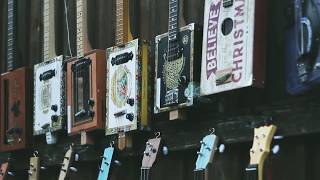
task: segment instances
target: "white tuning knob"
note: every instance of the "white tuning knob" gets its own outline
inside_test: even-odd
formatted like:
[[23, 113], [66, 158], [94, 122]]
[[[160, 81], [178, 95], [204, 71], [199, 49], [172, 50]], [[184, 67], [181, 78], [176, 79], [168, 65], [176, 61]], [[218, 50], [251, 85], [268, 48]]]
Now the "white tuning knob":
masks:
[[169, 151], [168, 147], [167, 146], [163, 146], [162, 149], [163, 156], [164, 154], [165, 156], [168, 155]]
[[70, 170], [74, 172], [78, 172], [78, 169], [74, 167], [72, 167], [71, 165]]
[[272, 153], [274, 154], [278, 154], [280, 150], [280, 146], [278, 145], [274, 145], [272, 149]]
[[74, 156], [74, 161], [77, 161], [75, 162], [79, 161], [80, 157], [80, 156], [77, 152]]
[[225, 149], [225, 145], [223, 144], [221, 144], [218, 149], [219, 149], [219, 153], [222, 153], [220, 154], [224, 153]]

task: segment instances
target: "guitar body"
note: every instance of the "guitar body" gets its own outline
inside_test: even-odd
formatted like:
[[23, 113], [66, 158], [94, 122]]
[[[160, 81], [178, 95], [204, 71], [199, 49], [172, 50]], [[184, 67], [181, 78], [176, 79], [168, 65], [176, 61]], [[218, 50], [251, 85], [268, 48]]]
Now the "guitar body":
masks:
[[109, 147], [104, 150], [103, 159], [101, 165], [100, 171], [99, 173], [98, 180], [107, 180], [108, 178], [109, 173], [111, 164], [114, 151], [114, 148], [113, 147]]
[[310, 89], [316, 85], [319, 85], [320, 81], [320, 49], [319, 51], [320, 25], [319, 21], [320, 19], [320, 0], [306, 0], [308, 1], [295, 0], [289, 5], [293, 8], [289, 9], [293, 12], [287, 12], [292, 16], [288, 17], [289, 19], [289, 26], [287, 30], [285, 39], [286, 43], [286, 52], [287, 84], [287, 90], [291, 95], [300, 94]]
[[200, 89], [201, 95], [209, 95], [249, 86], [264, 87], [265, 75], [265, 41], [266, 32], [265, 34], [266, 25], [265, 0], [257, 1], [253, 0], [235, 1], [225, 0], [221, 1], [209, 0], [205, 2], [202, 54], [201, 79]]
[[7, 162], [3, 163], [2, 162], [0, 169], [0, 180], [5, 180], [7, 175], [7, 172], [9, 167], [9, 163]]
[[29, 102], [32, 102], [32, 83], [30, 77], [30, 70], [27, 68], [20, 68], [15, 70], [1, 75], [1, 120], [1, 133], [0, 137], [1, 141], [1, 151], [12, 151], [26, 148], [29, 144], [31, 132], [31, 125], [32, 107]]
[[139, 112], [141, 100], [140, 98], [141, 96], [141, 85], [140, 81], [141, 75], [140, 70], [141, 64], [139, 60], [139, 43], [138, 39], [126, 43], [124, 46], [117, 46], [107, 49], [108, 60], [107, 81], [107, 116], [107, 134], [114, 134], [119, 132], [117, 131], [129, 131], [137, 129], [137, 120], [140, 116]]
[[85, 55], [84, 58], [79, 58], [74, 60], [67, 63], [67, 109], [68, 129], [68, 133], [75, 134], [80, 132], [84, 130], [87, 131], [91, 131], [97, 129], [104, 129], [105, 125], [105, 98], [101, 98], [105, 96], [106, 82], [106, 78], [105, 74], [106, 70], [106, 65], [105, 60], [106, 56], [105, 51], [101, 50], [94, 50]]
[[195, 37], [197, 34], [195, 30], [195, 24], [190, 24], [186, 26], [181, 28], [178, 34], [179, 40], [179, 45], [182, 50], [182, 56], [174, 60], [167, 61], [168, 41], [168, 33], [156, 36], [156, 54], [155, 52], [156, 59], [155, 64], [156, 68], [155, 81], [155, 92], [154, 99], [155, 103], [154, 112], [156, 113], [173, 110], [182, 107], [193, 106], [193, 98], [197, 93], [195, 89], [200, 89], [197, 88], [199, 80], [198, 73], [200, 73], [199, 69], [199, 59], [196, 58], [198, 54], [195, 47], [196, 43]]
[[34, 94], [35, 92], [34, 101], [34, 124], [33, 131], [34, 135], [45, 134], [47, 130], [42, 127], [49, 125], [50, 131], [55, 131], [63, 129], [63, 126], [65, 114], [65, 74], [63, 70], [63, 56], [59, 56], [48, 61], [35, 65], [34, 70]]

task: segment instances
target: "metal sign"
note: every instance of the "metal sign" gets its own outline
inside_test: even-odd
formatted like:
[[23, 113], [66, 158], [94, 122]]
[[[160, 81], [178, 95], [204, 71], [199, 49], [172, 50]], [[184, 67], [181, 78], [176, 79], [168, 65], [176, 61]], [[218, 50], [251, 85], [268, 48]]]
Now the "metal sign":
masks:
[[107, 57], [108, 55], [107, 66], [108, 70], [107, 71], [107, 103], [106, 101], [107, 109], [106, 115], [107, 121], [107, 134], [114, 134], [120, 131], [129, 131], [137, 129], [138, 108], [140, 103], [139, 100], [140, 87], [139, 80], [140, 76], [139, 69], [140, 71], [139, 56], [139, 43], [137, 39], [136, 39], [120, 47], [112, 47], [107, 49]]
[[62, 123], [63, 117], [65, 113], [65, 75], [63, 71], [63, 57], [59, 56], [51, 60], [35, 65], [34, 70], [34, 90], [35, 94], [34, 99], [34, 135], [44, 134], [49, 128], [51, 132], [52, 131], [62, 129], [63, 125]]
[[254, 74], [253, 69], [254, 63], [253, 61], [259, 58], [254, 57], [254, 46], [255, 18], [259, 18], [259, 15], [255, 14], [256, 1], [254, 0], [233, 1], [227, 0], [206, 0], [205, 2], [204, 21], [202, 55], [201, 78], [200, 91], [201, 95], [208, 95], [249, 86], [253, 85]]

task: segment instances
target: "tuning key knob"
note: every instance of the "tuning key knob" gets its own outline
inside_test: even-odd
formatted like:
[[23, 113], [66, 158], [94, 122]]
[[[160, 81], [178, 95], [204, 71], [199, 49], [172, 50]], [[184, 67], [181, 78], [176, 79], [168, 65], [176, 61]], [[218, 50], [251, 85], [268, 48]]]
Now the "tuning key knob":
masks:
[[205, 146], [207, 144], [203, 141], [200, 141], [200, 144]]
[[127, 99], [127, 104], [129, 104], [131, 106], [135, 105], [134, 104], [134, 98], [131, 98]]
[[126, 119], [130, 120], [128, 121], [133, 121], [134, 117], [133, 113], [130, 113], [126, 114]]
[[72, 167], [71, 165], [70, 170], [74, 172], [78, 172], [78, 169], [74, 167]]
[[223, 144], [221, 144], [218, 149], [219, 149], [219, 153], [222, 153], [220, 154], [224, 153], [225, 149], [225, 145]]
[[93, 105], [94, 107], [94, 100], [93, 99], [89, 99], [87, 102], [88, 105], [92, 107]]
[[201, 152], [197, 151], [197, 154], [201, 156], [203, 155]]
[[53, 122], [57, 122], [58, 120], [58, 116], [57, 115], [53, 115], [52, 114], [51, 119]]
[[277, 154], [278, 154], [280, 150], [280, 146], [278, 145], [274, 145], [272, 149], [272, 153], [276, 155]]
[[113, 161], [115, 165], [120, 166], [122, 166], [122, 164], [119, 160], [115, 160]]
[[51, 108], [52, 111], [57, 112], [58, 108], [59, 107], [55, 104], [56, 105], [52, 105]]

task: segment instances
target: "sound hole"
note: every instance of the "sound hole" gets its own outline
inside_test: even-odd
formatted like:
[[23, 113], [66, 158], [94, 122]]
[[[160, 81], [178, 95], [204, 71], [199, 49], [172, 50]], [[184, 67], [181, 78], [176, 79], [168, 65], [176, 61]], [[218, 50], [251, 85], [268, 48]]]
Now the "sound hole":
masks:
[[230, 18], [226, 18], [223, 22], [221, 28], [223, 35], [225, 35], [225, 36], [230, 34], [233, 28], [233, 20]]

